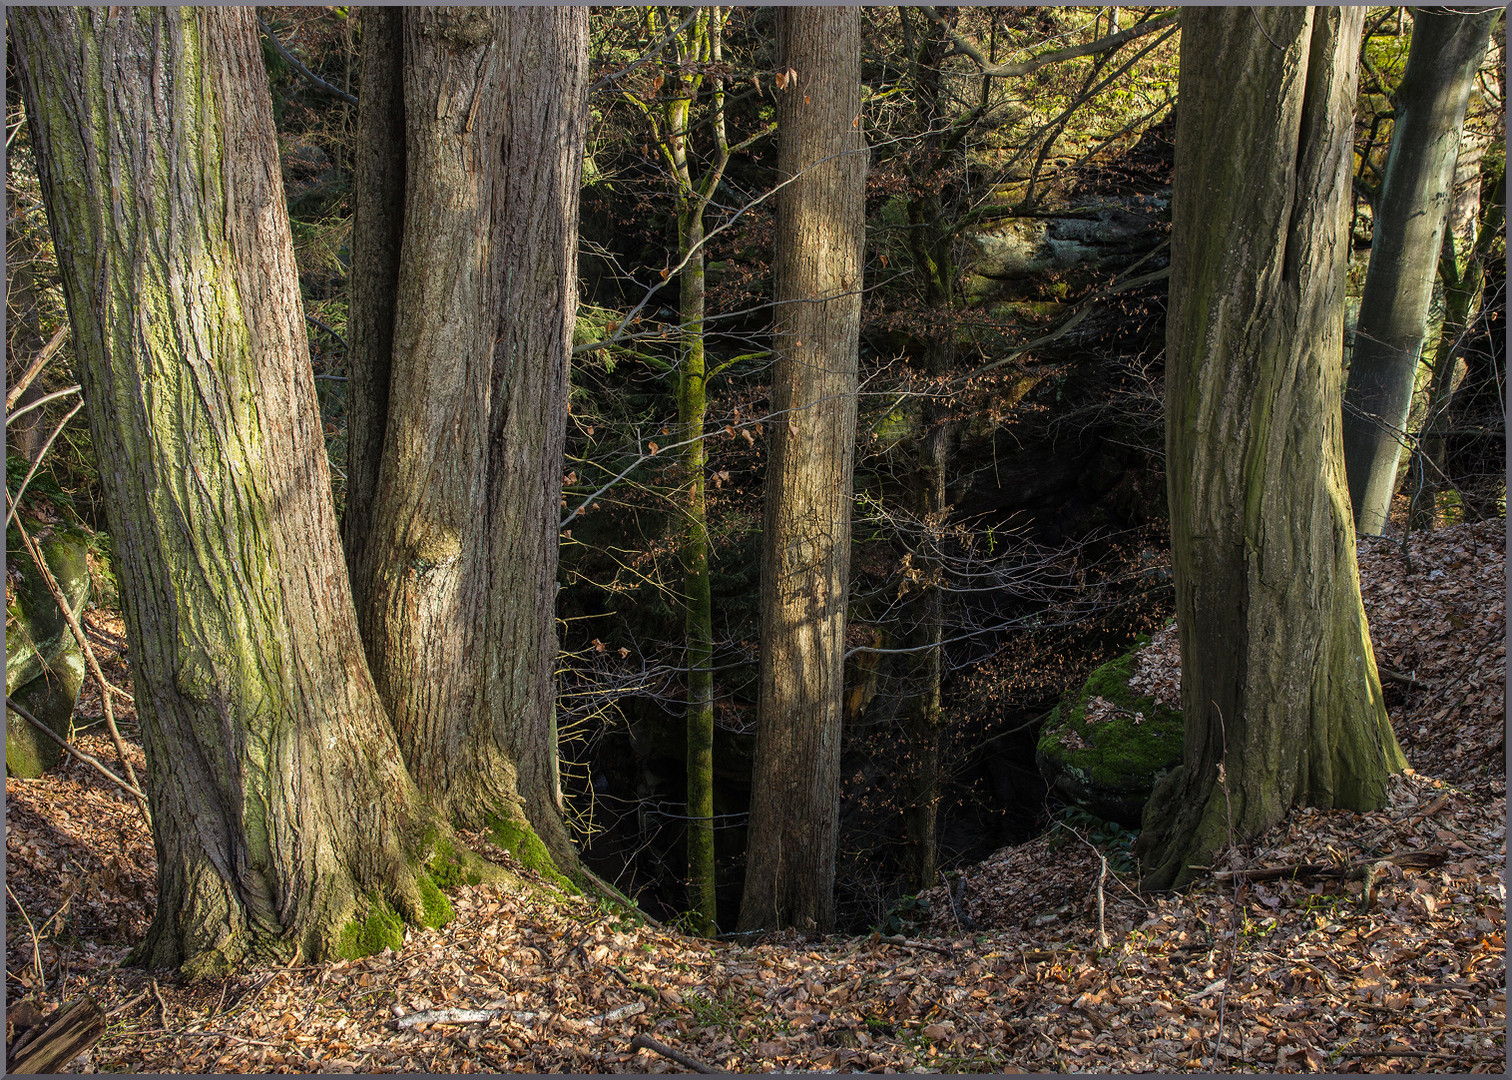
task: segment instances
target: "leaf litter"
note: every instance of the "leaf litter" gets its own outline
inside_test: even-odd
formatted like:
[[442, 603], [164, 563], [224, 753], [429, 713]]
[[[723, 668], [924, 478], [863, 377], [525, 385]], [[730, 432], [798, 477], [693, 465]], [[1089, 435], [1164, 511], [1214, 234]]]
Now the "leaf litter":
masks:
[[[688, 1066], [737, 1071], [1028, 1071], [1505, 1072], [1504, 536], [1501, 522], [1413, 535], [1360, 543], [1362, 591], [1395, 729], [1415, 770], [1392, 779], [1387, 807], [1367, 814], [1301, 808], [1261, 837], [1217, 856], [1217, 872], [1184, 892], [1140, 895], [1120, 841], [1069, 826], [998, 853], [928, 893], [930, 916], [910, 937], [774, 935], [756, 942], [701, 940], [541, 887], [464, 886], [452, 897], [458, 918], [440, 930], [409, 931], [402, 950], [354, 960], [243, 971], [225, 980], [183, 984], [170, 973], [117, 967], [152, 918], [155, 874], [151, 838], [133, 802], [74, 759], [36, 781], [7, 780], [7, 987], [13, 1019], [23, 998], [49, 1009], [86, 992], [108, 1013], [105, 1037], [69, 1067], [78, 1072], [683, 1072]], [[1156, 700], [1179, 703], [1179, 661], [1173, 632], [1162, 632], [1138, 658], [1135, 676]], [[89, 630], [106, 646], [124, 641], [117, 616], [90, 611]], [[94, 728], [77, 736], [81, 748], [111, 762], [110, 740]], [[81, 701], [80, 724], [99, 715], [98, 695]], [[122, 686], [128, 678], [117, 653], [107, 672]], [[485, 855], [509, 864], [510, 856], [477, 840]]]

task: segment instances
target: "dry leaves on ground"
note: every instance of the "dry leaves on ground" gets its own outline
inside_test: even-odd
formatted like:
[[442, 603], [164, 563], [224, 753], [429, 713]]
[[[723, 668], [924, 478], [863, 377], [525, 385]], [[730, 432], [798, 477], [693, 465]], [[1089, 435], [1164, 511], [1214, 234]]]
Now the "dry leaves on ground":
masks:
[[[1362, 550], [1366, 603], [1382, 665], [1409, 676], [1392, 716], [1416, 771], [1392, 781], [1389, 805], [1373, 814], [1304, 810], [1220, 859], [1226, 871], [1303, 867], [1265, 880], [1208, 878], [1184, 893], [1139, 897], [1113, 851], [1069, 830], [1001, 851], [968, 872], [964, 908], [981, 929], [962, 931], [943, 889], [933, 890], [930, 935], [909, 946], [874, 936], [809, 940], [790, 934], [751, 944], [688, 938], [580, 901], [491, 886], [464, 888], [453, 898], [458, 917], [444, 929], [410, 933], [403, 950], [354, 961], [244, 972], [226, 981], [182, 985], [170, 975], [113, 966], [141, 936], [152, 908], [152, 844], [135, 806], [77, 761], [35, 781], [7, 781], [8, 920], [7, 975], [11, 1001], [35, 994], [50, 1005], [88, 991], [111, 1013], [105, 1038], [74, 1066], [81, 1071], [206, 1072], [676, 1072], [685, 1067], [630, 1042], [639, 1033], [715, 1068], [748, 1071], [1051, 1071], [1504, 1072], [1505, 782], [1488, 749], [1501, 730], [1503, 598], [1499, 527], [1472, 527], [1412, 539], [1407, 563], [1387, 547]], [[399, 1024], [439, 1009], [482, 1012], [483, 1022]], [[1151, 682], [1178, 679], [1158, 637], [1147, 657]], [[109, 740], [89, 732], [82, 746], [110, 762]]]

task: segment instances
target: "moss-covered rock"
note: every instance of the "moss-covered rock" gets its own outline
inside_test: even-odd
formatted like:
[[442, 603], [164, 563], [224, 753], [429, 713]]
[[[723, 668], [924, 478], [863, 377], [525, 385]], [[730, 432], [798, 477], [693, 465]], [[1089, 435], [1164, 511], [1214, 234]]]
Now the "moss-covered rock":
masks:
[[[7, 564], [11, 571], [7, 583], [6, 647], [7, 651], [6, 694], [58, 735], [66, 737], [85, 670], [83, 657], [63, 615], [34, 564], [20, 543], [19, 534], [11, 529], [7, 545]], [[80, 530], [52, 527], [34, 537], [74, 616], [81, 613], [90, 596], [91, 582], [88, 564], [89, 536]], [[61, 747], [8, 710], [6, 728], [6, 774], [32, 779], [61, 760]]]
[[1143, 807], [1156, 783], [1181, 761], [1184, 736], [1182, 714], [1130, 690], [1128, 685], [1137, 653], [1149, 640], [1142, 638], [1129, 652], [1095, 670], [1082, 688], [1063, 699], [1044, 724], [1035, 754], [1039, 770], [1055, 796], [1102, 819], [1138, 829]]

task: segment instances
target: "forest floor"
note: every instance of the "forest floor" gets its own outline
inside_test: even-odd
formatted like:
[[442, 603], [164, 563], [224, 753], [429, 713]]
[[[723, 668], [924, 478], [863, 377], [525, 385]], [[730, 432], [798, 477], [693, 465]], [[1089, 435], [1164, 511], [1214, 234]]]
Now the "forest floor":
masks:
[[[960, 904], [936, 888], [927, 920], [904, 937], [779, 937], [748, 944], [692, 938], [547, 889], [465, 888], [453, 898], [458, 918], [442, 929], [408, 933], [404, 949], [352, 962], [301, 964], [195, 984], [117, 964], [148, 927], [155, 892], [153, 843], [134, 804], [78, 760], [33, 781], [6, 780], [8, 1038], [25, 1010], [93, 994], [108, 1016], [104, 1038], [69, 1068], [85, 1072], [686, 1072], [665, 1050], [717, 1071], [1020, 1071], [1505, 1072], [1505, 532], [1501, 522], [1414, 535], [1405, 556], [1397, 540], [1362, 541], [1362, 587], [1396, 732], [1415, 770], [1393, 780], [1388, 807], [1375, 813], [1300, 810], [1260, 838], [1219, 855], [1215, 873], [1184, 892], [1139, 896], [1122, 834], [1060, 829], [968, 868]], [[1141, 668], [1150, 686], [1169, 694], [1179, 677], [1169, 634], [1152, 642]], [[125, 682], [120, 620], [92, 611], [90, 628]], [[95, 727], [79, 737], [83, 748], [113, 763], [111, 742]], [[80, 716], [99, 716], [98, 694], [86, 689]]]

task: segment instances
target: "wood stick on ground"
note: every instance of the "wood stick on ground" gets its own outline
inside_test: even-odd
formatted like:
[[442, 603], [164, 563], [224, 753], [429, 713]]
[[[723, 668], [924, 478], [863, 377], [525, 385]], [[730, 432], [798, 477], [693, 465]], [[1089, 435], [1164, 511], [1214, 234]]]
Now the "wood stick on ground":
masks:
[[151, 816], [146, 796], [142, 794], [122, 738], [115, 722], [109, 687], [93, 649], [40, 551], [25, 529], [19, 517], [14, 521], [25, 546], [65, 619], [84, 655], [90, 671], [100, 687], [102, 706], [107, 727], [127, 778], [130, 782], [142, 813], [150, 830]]
[[912, 939], [908, 939], [901, 935], [881, 936], [879, 941], [903, 947], [914, 949], [928, 950], [951, 958], [955, 955], [954, 950], [948, 947]]
[[84, 996], [62, 1006], [40, 1025], [29, 1032], [7, 1054], [7, 1073], [55, 1073], [98, 1041], [104, 1031], [104, 1015], [93, 998]]
[[658, 1054], [699, 1073], [712, 1074], [724, 1072], [724, 1070], [714, 1068], [667, 1045], [652, 1037], [642, 1034], [636, 1034], [631, 1040], [631, 1047], [646, 1049]]
[[1341, 876], [1350, 879], [1363, 877], [1369, 867], [1385, 861], [1407, 869], [1425, 869], [1440, 865], [1448, 857], [1444, 849], [1423, 849], [1403, 852], [1378, 858], [1367, 859], [1344, 865], [1309, 863], [1235, 870], [1214, 871], [1213, 878], [1217, 881], [1224, 882], [1233, 880], [1258, 881], [1319, 876]]
[[139, 789], [113, 772], [96, 758], [80, 749], [71, 742], [59, 735], [8, 696], [5, 701], [7, 709], [19, 715], [47, 737], [60, 745], [66, 750], [94, 768], [113, 783], [138, 800], [144, 800], [145, 796]]
[[1415, 689], [1429, 690], [1434, 689], [1431, 685], [1415, 678], [1416, 677], [1387, 668], [1378, 666], [1378, 672], [1381, 676], [1392, 680]]

